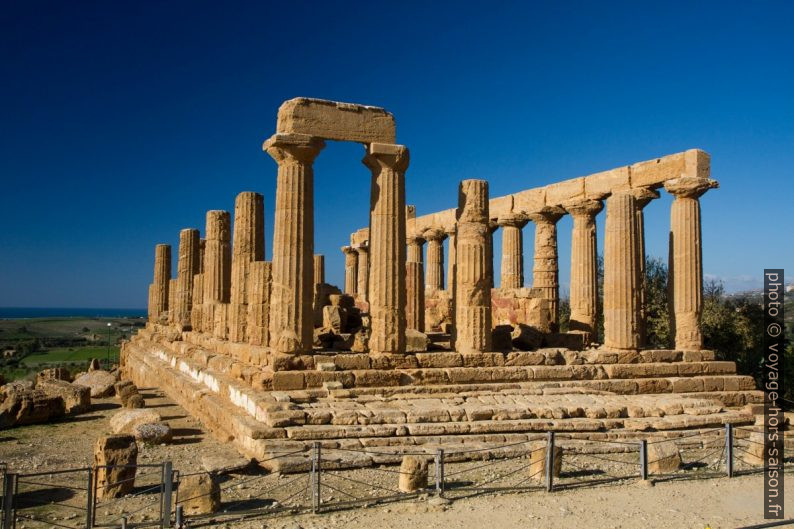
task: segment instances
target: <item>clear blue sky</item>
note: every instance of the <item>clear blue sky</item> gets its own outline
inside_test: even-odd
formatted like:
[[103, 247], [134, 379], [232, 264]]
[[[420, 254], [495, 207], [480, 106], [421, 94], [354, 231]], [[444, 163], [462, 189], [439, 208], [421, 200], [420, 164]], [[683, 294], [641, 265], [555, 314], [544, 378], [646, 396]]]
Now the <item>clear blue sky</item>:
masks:
[[[393, 2], [90, 2], [4, 1], [0, 22], [2, 64], [0, 137], [0, 306], [145, 307], [156, 242], [176, 243], [181, 227], [203, 227], [206, 209], [232, 209], [236, 193], [250, 189], [265, 194], [267, 259], [271, 253], [276, 164], [260, 150], [262, 141], [274, 132], [277, 107], [286, 98], [306, 96], [384, 106], [396, 115], [399, 141], [412, 149], [406, 195], [421, 214], [455, 206], [457, 182], [465, 178], [488, 178], [495, 196], [697, 147], [712, 154], [712, 174], [722, 186], [703, 197], [704, 273], [723, 278], [730, 290], [759, 286], [763, 267], [793, 267], [794, 195], [794, 5], [790, 2]], [[343, 283], [341, 244], [367, 221], [369, 178], [360, 145], [333, 143], [316, 161], [316, 252], [326, 254], [327, 279]], [[666, 257], [669, 196], [647, 207], [648, 254]], [[561, 284], [568, 288], [571, 222], [560, 221]], [[532, 229], [525, 230], [526, 252], [531, 257]]]

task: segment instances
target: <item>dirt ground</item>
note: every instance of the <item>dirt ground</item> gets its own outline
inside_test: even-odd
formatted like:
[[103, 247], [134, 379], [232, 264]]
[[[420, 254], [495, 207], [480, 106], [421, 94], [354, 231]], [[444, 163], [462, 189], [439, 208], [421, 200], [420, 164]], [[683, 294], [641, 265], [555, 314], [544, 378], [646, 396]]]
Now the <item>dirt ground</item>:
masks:
[[[386, 529], [443, 528], [627, 528], [736, 528], [763, 522], [762, 504], [763, 484], [761, 474], [743, 475], [730, 479], [720, 476], [721, 454], [708, 449], [684, 456], [694, 463], [690, 469], [648, 486], [633, 478], [590, 486], [575, 486], [583, 480], [615, 476], [634, 476], [633, 454], [613, 454], [606, 460], [577, 455], [564, 459], [562, 486], [572, 487], [547, 494], [538, 483], [520, 478], [527, 473], [517, 472], [526, 461], [521, 459], [451, 464], [446, 470], [449, 482], [463, 488], [450, 487], [448, 503], [427, 495], [373, 506], [372, 498], [391, 494], [398, 482], [395, 466], [345, 471], [329, 471], [323, 474], [323, 502], [328, 505], [327, 512], [318, 515], [289, 513], [288, 508], [308, 504], [308, 475], [276, 475], [251, 468], [222, 476], [222, 514], [191, 520], [191, 527], [278, 528], [285, 529], [382, 528]], [[0, 432], [0, 463], [6, 463], [9, 471], [24, 473], [49, 471], [57, 468], [90, 466], [94, 441], [101, 433], [109, 433], [108, 420], [120, 407], [114, 398], [96, 401], [92, 412], [54, 424], [30, 426]], [[185, 411], [156, 390], [141, 390], [149, 407], [157, 409], [174, 430], [175, 438], [170, 445], [141, 446], [138, 464], [159, 463], [169, 459], [180, 473], [202, 471], [202, 456], [211, 455], [238, 460], [237, 452], [213, 439], [196, 420], [186, 416]], [[60, 497], [53, 492], [83, 483], [85, 473], [70, 475], [34, 478], [50, 487], [23, 484], [33, 495], [27, 498], [30, 508], [19, 512], [33, 514], [17, 526], [26, 529], [51, 526], [80, 527], [79, 507], [86, 504], [84, 493], [78, 490]], [[131, 523], [150, 523], [157, 518], [159, 468], [143, 468], [139, 472], [134, 496], [97, 505], [97, 521], [120, 525], [120, 516], [125, 513]], [[473, 493], [462, 487], [476, 483], [532, 487], [529, 491]], [[240, 509], [288, 509], [284, 511], [241, 519]], [[794, 515], [794, 492], [790, 492], [785, 506], [789, 516]], [[354, 507], [340, 508], [341, 501], [362, 500]], [[35, 494], [44, 495], [48, 500], [34, 506]], [[794, 491], [794, 480], [786, 479], [787, 489]], [[580, 472], [584, 466], [598, 472]]]

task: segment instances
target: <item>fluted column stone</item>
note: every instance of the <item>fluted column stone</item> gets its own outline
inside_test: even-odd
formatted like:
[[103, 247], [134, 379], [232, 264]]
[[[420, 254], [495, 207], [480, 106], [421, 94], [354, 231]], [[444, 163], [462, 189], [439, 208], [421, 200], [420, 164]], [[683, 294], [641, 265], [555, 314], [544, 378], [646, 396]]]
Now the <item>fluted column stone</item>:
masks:
[[629, 192], [618, 192], [611, 195], [606, 202], [606, 214], [604, 264], [604, 344], [607, 348], [622, 350], [636, 350], [639, 346], [639, 312], [637, 291], [638, 285], [637, 232], [635, 199]]
[[356, 293], [360, 299], [367, 300], [368, 298], [369, 280], [370, 271], [369, 266], [369, 248], [367, 243], [360, 243], [354, 247], [357, 254]]
[[517, 214], [508, 214], [497, 219], [497, 224], [502, 230], [501, 287], [502, 288], [518, 289], [524, 287], [523, 262], [523, 244], [522, 229], [529, 220], [523, 215]]
[[637, 291], [639, 316], [638, 327], [640, 346], [646, 345], [647, 326], [646, 317], [646, 262], [644, 228], [644, 207], [648, 205], [653, 199], [658, 199], [660, 195], [657, 191], [649, 188], [635, 188], [630, 192], [635, 198], [635, 204], [636, 210], [635, 215], [637, 227], [637, 239], [638, 287]]
[[341, 249], [345, 256], [345, 275], [344, 292], [345, 294], [354, 295], [357, 290], [358, 255], [358, 253], [352, 246], [343, 246]]
[[405, 185], [404, 174], [409, 162], [409, 153], [407, 148], [401, 145], [373, 143], [368, 146], [363, 162], [372, 172], [369, 243], [370, 253], [369, 301], [371, 320], [371, 330], [369, 349], [371, 353], [404, 353], [406, 344], [405, 331], [405, 282], [406, 244]]
[[313, 262], [314, 284], [316, 285], [325, 283], [325, 266], [324, 255], [320, 254], [315, 254], [313, 257]]
[[199, 229], [182, 229], [180, 233], [177, 268], [177, 280], [174, 313], [174, 323], [183, 330], [191, 327], [191, 315], [193, 300], [194, 275], [199, 273], [200, 243]]
[[407, 243], [406, 284], [406, 328], [424, 332], [425, 326], [425, 294], [423, 262], [423, 251], [422, 247], [425, 241], [423, 237], [418, 235], [408, 236]]
[[313, 254], [314, 240], [313, 183], [313, 161], [324, 146], [324, 142], [312, 136], [301, 134], [276, 134], [264, 143], [263, 148], [278, 164], [272, 267], [272, 290], [270, 306], [270, 344], [272, 350], [282, 353], [298, 353], [311, 351], [313, 332]]
[[456, 227], [453, 226], [446, 229], [445, 231], [448, 237], [447, 273], [446, 277], [447, 285], [447, 289], [451, 296], [454, 289], [454, 280], [456, 272]]
[[233, 241], [231, 267], [230, 303], [229, 312], [229, 340], [236, 342], [247, 342], [246, 331], [248, 316], [248, 294], [249, 270], [251, 262], [264, 260], [264, 218], [263, 195], [253, 192], [240, 192], [236, 198], [235, 205]]
[[152, 297], [153, 306], [150, 315], [151, 321], [158, 322], [164, 317], [167, 317], [169, 294], [169, 282], [171, 275], [171, 246], [166, 244], [158, 244], [155, 248], [155, 256], [152, 289]]
[[269, 317], [271, 292], [272, 266], [271, 262], [261, 261], [251, 262], [249, 267], [248, 296], [248, 306], [247, 335], [248, 343], [260, 346], [267, 346], [269, 342]]
[[424, 231], [424, 238], [427, 242], [427, 258], [426, 283], [425, 287], [428, 293], [433, 293], [444, 288], [444, 263], [443, 242], [447, 237], [446, 231], [436, 228]]
[[681, 350], [702, 350], [703, 340], [700, 325], [702, 310], [702, 261], [701, 228], [699, 197], [709, 189], [718, 187], [716, 180], [687, 176], [683, 176], [665, 183], [665, 190], [674, 195], [671, 211], [669, 276], [669, 299], [671, 311], [671, 319], [675, 340], [675, 348]]
[[564, 208], [573, 218], [571, 261], [570, 298], [571, 313], [569, 326], [570, 330], [584, 333], [584, 339], [586, 344], [591, 342], [596, 337], [598, 296], [597, 267], [597, 242], [595, 217], [603, 208], [602, 200], [588, 199], [578, 199], [565, 204]]
[[489, 228], [489, 197], [487, 180], [463, 180], [459, 188], [459, 204], [456, 214], [457, 218], [455, 300], [455, 350], [464, 353], [489, 351], [492, 347], [491, 325], [492, 326], [490, 278], [490, 269], [487, 265], [488, 247], [490, 243]]
[[231, 272], [230, 215], [228, 211], [212, 210], [207, 212], [206, 221], [205, 266], [203, 291], [204, 297], [204, 304], [203, 313], [204, 321], [203, 328], [205, 332], [214, 334], [218, 338], [225, 339], [228, 333], [227, 326], [228, 305], [230, 298]]
[[195, 332], [204, 332], [204, 312], [203, 283], [204, 273], [199, 273], [194, 275], [193, 280], [193, 289], [191, 313], [191, 330]]
[[559, 322], [559, 284], [557, 238], [556, 224], [565, 212], [560, 206], [548, 206], [527, 215], [535, 225], [533, 276], [533, 287], [541, 290], [543, 297], [548, 300], [550, 309], [552, 329], [558, 328]]

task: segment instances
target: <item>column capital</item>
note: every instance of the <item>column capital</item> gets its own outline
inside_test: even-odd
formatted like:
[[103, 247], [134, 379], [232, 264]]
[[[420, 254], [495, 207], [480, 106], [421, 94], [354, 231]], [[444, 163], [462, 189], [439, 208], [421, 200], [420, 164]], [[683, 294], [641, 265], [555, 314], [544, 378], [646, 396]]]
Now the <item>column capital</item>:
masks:
[[394, 144], [372, 143], [367, 146], [365, 155], [362, 161], [369, 168], [374, 171], [383, 168], [389, 168], [398, 171], [405, 171], [409, 165], [410, 157], [408, 148], [402, 145]]
[[311, 135], [291, 133], [286, 134], [282, 133], [276, 133], [265, 141], [262, 148], [266, 152], [279, 164], [293, 162], [312, 163], [321, 150], [325, 147], [325, 142], [321, 139]]
[[641, 209], [648, 205], [651, 201], [660, 197], [659, 192], [653, 189], [646, 187], [641, 187], [639, 188], [634, 188], [628, 193], [635, 197], [635, 203], [637, 208]]
[[443, 229], [439, 228], [432, 228], [425, 230], [422, 235], [424, 239], [428, 241], [434, 241], [440, 242], [447, 238], [447, 233]]
[[426, 241], [426, 237], [419, 233], [409, 233], [406, 239], [406, 243], [410, 246], [411, 245], [417, 245], [421, 247]]
[[351, 254], [355, 253], [357, 255], [356, 249], [351, 246], [342, 246], [341, 249], [342, 252], [347, 255], [347, 254]]
[[496, 232], [496, 231], [500, 226], [496, 220], [497, 219], [489, 219], [487, 223], [487, 227], [488, 233], [492, 234]]
[[453, 226], [443, 228], [448, 237], [451, 237], [456, 235], [457, 231], [457, 226], [455, 225], [451, 225]]
[[500, 227], [513, 227], [521, 229], [528, 223], [529, 219], [526, 215], [518, 213], [511, 213], [500, 216], [496, 220], [496, 224]]
[[712, 179], [687, 176], [682, 176], [675, 179], [666, 181], [664, 184], [665, 189], [668, 193], [672, 194], [677, 198], [698, 198], [709, 189], [715, 188], [719, 187], [718, 181]]
[[527, 213], [527, 217], [535, 223], [538, 224], [555, 224], [561, 217], [565, 215], [565, 209], [559, 206], [545, 206], [538, 210]]
[[575, 217], [593, 217], [603, 210], [603, 203], [601, 199], [585, 198], [580, 198], [567, 201], [562, 206], [568, 213]]
[[355, 245], [352, 245], [352, 248], [359, 254], [368, 253], [369, 249], [369, 245], [367, 243], [363, 242]]

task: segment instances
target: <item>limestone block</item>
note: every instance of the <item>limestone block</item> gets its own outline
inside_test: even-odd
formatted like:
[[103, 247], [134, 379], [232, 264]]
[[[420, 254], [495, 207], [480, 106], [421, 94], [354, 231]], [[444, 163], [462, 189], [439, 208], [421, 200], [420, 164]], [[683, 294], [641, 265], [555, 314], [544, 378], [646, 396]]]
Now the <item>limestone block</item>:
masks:
[[49, 380], [60, 380], [68, 382], [72, 382], [72, 377], [67, 368], [58, 367], [56, 368], [51, 368], [45, 369], [39, 372], [36, 377], [37, 384], [42, 381]]
[[131, 432], [137, 441], [152, 445], [158, 444], [162, 444], [170, 442], [172, 438], [172, 431], [169, 425], [163, 422], [151, 423], [138, 424], [133, 427]]
[[46, 422], [62, 417], [65, 412], [65, 405], [63, 399], [59, 396], [49, 395], [42, 390], [34, 389], [9, 384], [0, 388], [0, 428], [22, 425], [34, 424]]
[[416, 456], [408, 455], [403, 457], [400, 469], [399, 483], [398, 486], [401, 492], [410, 493], [427, 488], [428, 474], [428, 462], [427, 458]]
[[745, 446], [743, 446], [741, 450], [734, 450], [738, 454], [742, 461], [751, 466], [763, 466], [765, 462], [764, 439], [764, 432], [752, 432], [746, 441]]
[[83, 413], [89, 410], [91, 405], [90, 390], [88, 387], [71, 384], [63, 380], [55, 379], [45, 379], [39, 381], [36, 387], [52, 397], [59, 397], [63, 400], [66, 414], [76, 414]]
[[322, 308], [322, 326], [324, 329], [332, 331], [336, 334], [340, 334], [347, 329], [347, 315], [346, 310], [339, 306], [327, 305]]
[[101, 437], [97, 441], [94, 448], [94, 465], [96, 469], [96, 499], [118, 498], [131, 492], [134, 488], [138, 450], [134, 437], [130, 435], [110, 435]]
[[143, 398], [141, 394], [136, 393], [128, 397], [126, 401], [123, 404], [124, 407], [130, 409], [137, 409], [145, 407], [145, 403]]
[[[546, 476], [546, 463], [547, 445], [545, 444], [533, 446], [529, 458], [530, 462], [529, 467], [529, 475], [533, 480], [540, 481], [544, 481]], [[552, 467], [552, 476], [559, 477], [561, 472], [563, 451], [561, 447], [555, 445], [554, 450], [554, 461]]]
[[110, 427], [113, 432], [119, 434], [128, 434], [132, 433], [134, 427], [140, 424], [157, 423], [161, 421], [161, 416], [157, 411], [150, 409], [128, 409], [116, 413], [110, 420]]
[[365, 143], [380, 143], [393, 144], [396, 140], [396, 128], [394, 116], [382, 108], [378, 107], [301, 97], [285, 101], [278, 110], [277, 132], [287, 134], [303, 134], [331, 140]]
[[430, 341], [427, 335], [415, 329], [406, 329], [406, 352], [422, 352], [427, 351]]
[[531, 351], [540, 348], [543, 342], [543, 333], [534, 327], [524, 324], [518, 323], [512, 328], [511, 337], [513, 347], [522, 351]]
[[682, 462], [678, 447], [673, 441], [658, 442], [648, 443], [647, 449], [648, 465], [648, 470], [649, 474], [663, 474], [677, 471], [680, 467]]
[[80, 376], [75, 379], [74, 384], [90, 388], [90, 396], [93, 398], [100, 398], [112, 396], [114, 393], [114, 386], [117, 381], [116, 377], [112, 374], [103, 370], [93, 370]]
[[178, 505], [182, 506], [185, 513], [189, 515], [208, 514], [216, 512], [220, 509], [221, 501], [221, 493], [220, 486], [209, 473], [199, 473], [181, 477], [178, 486], [177, 495]]

